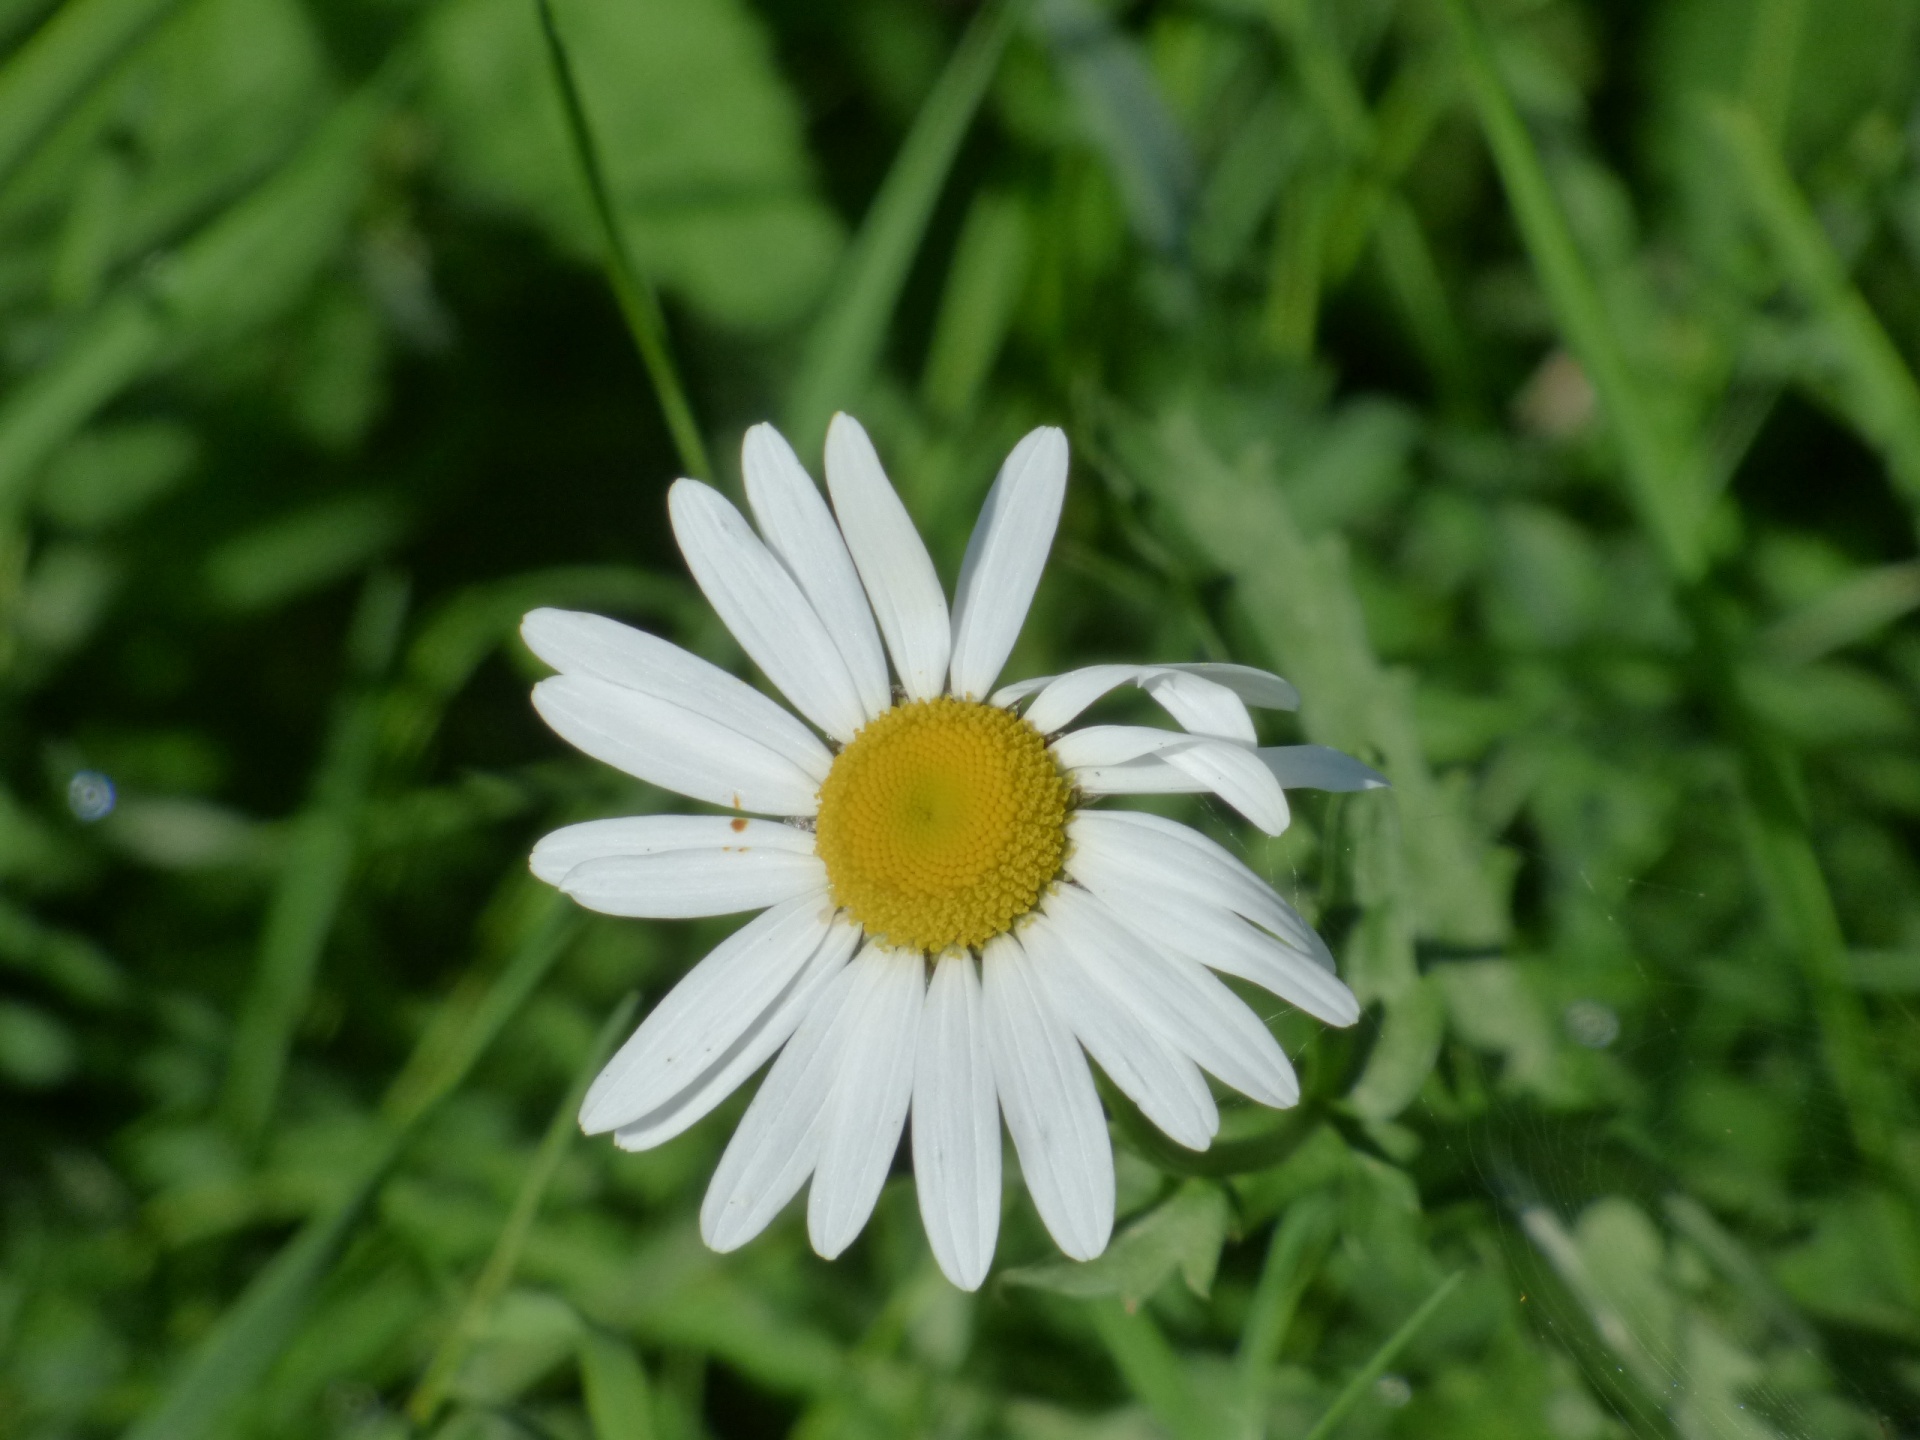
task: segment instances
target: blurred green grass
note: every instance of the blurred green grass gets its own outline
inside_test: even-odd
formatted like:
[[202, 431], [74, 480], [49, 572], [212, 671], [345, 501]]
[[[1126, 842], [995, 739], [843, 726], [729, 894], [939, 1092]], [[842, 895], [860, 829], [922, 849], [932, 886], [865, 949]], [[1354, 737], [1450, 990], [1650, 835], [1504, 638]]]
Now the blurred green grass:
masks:
[[[570, 118], [534, 0], [0, 0], [0, 1436], [596, 1437], [905, 1436], [1788, 1440], [1920, 1434], [1920, 635], [1913, 545], [1920, 484], [1920, 7], [1908, 0], [1355, 0], [1026, 0], [1022, 3], [551, 0], [581, 105]], [[664, 486], [705, 452], [730, 486], [740, 430], [770, 416], [812, 445], [836, 406], [866, 418], [949, 578], [997, 458], [1031, 424], [1066, 424], [1076, 464], [1060, 538], [1014, 670], [1140, 655], [1272, 663], [1306, 693], [1295, 731], [1381, 765], [1392, 794], [1303, 799], [1277, 842], [1190, 808], [1316, 919], [1369, 1012], [1354, 1033], [1272, 1016], [1304, 1075], [1300, 1111], [1230, 1110], [1216, 1150], [1188, 1157], [1114, 1104], [1124, 1224], [1108, 1257], [1072, 1267], [1012, 1194], [995, 1278], [974, 1298], [939, 1279], [903, 1172], [847, 1258], [818, 1262], [792, 1218], [729, 1258], [699, 1246], [692, 1215], [738, 1105], [646, 1156], [574, 1138], [565, 1116], [625, 994], [653, 1001], [725, 925], [649, 926], [570, 913], [524, 874], [531, 838], [563, 820], [665, 803], [567, 752], [532, 720], [516, 618], [537, 603], [618, 613], [738, 668], [742, 658], [688, 585], [664, 525]], [[602, 213], [579, 163], [582, 124], [600, 157]]]

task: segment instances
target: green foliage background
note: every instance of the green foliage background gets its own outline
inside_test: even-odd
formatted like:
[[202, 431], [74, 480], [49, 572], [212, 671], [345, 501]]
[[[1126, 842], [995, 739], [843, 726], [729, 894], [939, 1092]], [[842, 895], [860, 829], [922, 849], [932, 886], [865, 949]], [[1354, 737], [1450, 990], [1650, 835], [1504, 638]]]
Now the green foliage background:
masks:
[[[1920, 389], [1920, 8], [1911, 0], [1036, 0], [978, 8], [929, 0], [551, 0], [620, 234], [608, 249], [534, 0], [0, 0], [0, 1434], [25, 1437], [862, 1436], [1756, 1440], [1920, 1434], [1920, 723]], [[1299, 798], [1292, 830], [1274, 843], [1191, 807], [1318, 922], [1369, 1013], [1352, 1033], [1273, 1016], [1308, 1090], [1295, 1113], [1234, 1109], [1213, 1152], [1181, 1153], [1115, 1107], [1124, 1228], [1106, 1260], [1064, 1264], [1011, 1186], [998, 1269], [976, 1298], [938, 1277], [903, 1172], [847, 1258], [818, 1262], [793, 1216], [730, 1258], [699, 1246], [693, 1212], [740, 1103], [647, 1156], [577, 1139], [572, 1108], [607, 1044], [727, 927], [610, 921], [573, 912], [524, 873], [530, 840], [561, 821], [667, 803], [562, 747], [533, 720], [515, 620], [535, 603], [613, 612], [739, 666], [672, 551], [663, 487], [709, 453], [726, 487], [745, 425], [776, 417], [811, 458], [834, 407], [865, 418], [949, 577], [998, 457], [1031, 424], [1065, 424], [1076, 468], [1054, 562], [1010, 674], [1111, 658], [1235, 658], [1278, 667], [1307, 697], [1272, 733], [1344, 746], [1390, 774], [1391, 794]]]

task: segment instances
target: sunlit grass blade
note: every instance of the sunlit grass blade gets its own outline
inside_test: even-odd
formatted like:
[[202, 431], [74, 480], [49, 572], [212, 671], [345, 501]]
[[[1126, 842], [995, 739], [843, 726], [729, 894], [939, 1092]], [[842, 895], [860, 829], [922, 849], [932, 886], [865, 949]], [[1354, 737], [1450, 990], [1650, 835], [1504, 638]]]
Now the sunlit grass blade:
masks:
[[652, 1391], [642, 1365], [628, 1342], [588, 1326], [584, 1327], [580, 1341], [580, 1369], [589, 1422], [595, 1440], [652, 1440], [660, 1432], [654, 1421]]
[[1752, 26], [1746, 49], [1741, 84], [1742, 97], [1766, 135], [1777, 143], [1786, 129], [1791, 112], [1800, 47], [1806, 15], [1806, 0], [1760, 0], [1749, 8]]
[[569, 138], [586, 184], [606, 252], [607, 273], [625, 320], [646, 369], [682, 464], [695, 478], [712, 478], [713, 470], [669, 346], [665, 320], [651, 284], [634, 257], [614, 203], [598, 144], [551, 0], [535, 0], [556, 86], [563, 104]]
[[179, 0], [69, 0], [0, 68], [0, 191], [45, 136], [71, 111], [81, 95], [179, 5]]
[[331, 724], [309, 803], [298, 818], [269, 906], [252, 981], [239, 1010], [222, 1104], [229, 1123], [247, 1144], [258, 1139], [273, 1112], [295, 1033], [304, 1011], [353, 868], [357, 830], [377, 759], [382, 699], [379, 686], [397, 646], [408, 591], [404, 580], [390, 572], [378, 572], [366, 583], [349, 638], [349, 687]]
[[1321, 1418], [1305, 1436], [1303, 1440], [1327, 1440], [1373, 1385], [1377, 1382], [1401, 1351], [1443, 1305], [1464, 1277], [1465, 1271], [1457, 1271], [1441, 1283], [1428, 1298], [1352, 1377]]
[[1464, 66], [1466, 83], [1522, 235], [1558, 320], [1595, 389], [1607, 415], [1634, 508], [1672, 573], [1687, 582], [1699, 579], [1708, 567], [1700, 525], [1705, 497], [1701, 463], [1684, 437], [1673, 435], [1645, 395], [1609, 318], [1601, 292], [1579, 251], [1572, 229], [1534, 144], [1498, 70], [1492, 49], [1471, 0], [1446, 0]]
[[1258, 1440], [1265, 1432], [1262, 1411], [1266, 1381], [1331, 1234], [1334, 1215], [1331, 1201], [1323, 1195], [1313, 1195], [1294, 1202], [1274, 1229], [1260, 1276], [1242, 1328], [1236, 1359], [1242, 1395], [1242, 1408], [1248, 1440]]
[[[483, 1320], [512, 1278], [549, 1185], [577, 1131], [576, 1115], [586, 1090], [631, 1019], [639, 998], [630, 992], [612, 1012], [602, 1026], [549, 1123], [492, 1250], [454, 1322], [407, 1403], [407, 1413], [415, 1425], [425, 1427], [433, 1421]], [[583, 1367], [591, 1372], [592, 1366], [583, 1353]]]
[[[125, 1432], [125, 1440], [202, 1440], [261, 1381], [297, 1331], [366, 1206], [419, 1123], [460, 1084], [552, 966], [573, 934], [577, 919], [557, 897], [538, 896], [534, 905], [520, 907], [517, 941], [511, 943], [505, 962], [468, 1005], [443, 1007], [444, 1024], [429, 1031], [387, 1097], [388, 1131], [333, 1211], [309, 1222], [256, 1276], [187, 1361], [156, 1404]], [[514, 879], [513, 892], [531, 883]]]
[[957, 241], [921, 379], [921, 398], [931, 411], [949, 420], [956, 420], [971, 407], [990, 372], [1013, 319], [1027, 271], [1031, 224], [1019, 198], [995, 191], [984, 191], [973, 200]]
[[1217, 1440], [1221, 1428], [1212, 1420], [1212, 1409], [1195, 1389], [1180, 1357], [1145, 1309], [1131, 1308], [1116, 1299], [1087, 1303], [1086, 1312], [1128, 1386], [1175, 1440]]
[[834, 409], [855, 404], [878, 356], [899, 295], [961, 143], [994, 74], [1020, 9], [1020, 0], [991, 0], [973, 18], [940, 78], [928, 96], [867, 213], [818, 318], [814, 321], [784, 408], [790, 436], [804, 455], [818, 447]]
[[1864, 639], [1920, 607], [1920, 561], [1909, 560], [1865, 570], [1772, 625], [1761, 637], [1765, 649], [1779, 659], [1798, 664], [1810, 663]]
[[1920, 523], [1920, 390], [1902, 355], [1848, 275], [1847, 268], [1760, 121], [1749, 110], [1719, 102], [1706, 108], [1708, 123], [1730, 159], [1750, 211], [1764, 231], [1781, 266], [1830, 338], [1832, 349], [1844, 369], [1844, 380], [1833, 392], [1861, 432], [1880, 449], [1893, 478]]

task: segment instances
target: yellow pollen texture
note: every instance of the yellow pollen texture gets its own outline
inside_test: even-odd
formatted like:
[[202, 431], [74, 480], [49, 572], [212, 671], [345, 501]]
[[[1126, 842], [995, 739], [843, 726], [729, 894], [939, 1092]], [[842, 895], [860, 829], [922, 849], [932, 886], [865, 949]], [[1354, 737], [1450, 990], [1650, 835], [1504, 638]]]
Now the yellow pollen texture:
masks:
[[991, 705], [945, 697], [897, 705], [863, 727], [836, 758], [820, 792], [815, 848], [825, 863], [834, 898], [873, 936], [894, 947], [931, 952], [981, 945], [1033, 908], [1063, 861], [1069, 788], [1039, 734], [1021, 718]]

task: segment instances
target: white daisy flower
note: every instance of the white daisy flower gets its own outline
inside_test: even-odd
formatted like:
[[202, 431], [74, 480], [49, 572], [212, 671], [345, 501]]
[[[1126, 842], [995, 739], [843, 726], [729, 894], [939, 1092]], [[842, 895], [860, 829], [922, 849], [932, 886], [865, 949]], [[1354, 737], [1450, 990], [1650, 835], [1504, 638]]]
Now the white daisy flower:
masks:
[[[526, 644], [560, 673], [536, 685], [533, 704], [556, 733], [588, 754], [652, 784], [741, 815], [647, 815], [569, 825], [538, 842], [532, 871], [596, 912], [655, 919], [763, 911], [708, 955], [657, 1005], [589, 1089], [580, 1124], [639, 1151], [682, 1133], [778, 1053], [714, 1174], [700, 1214], [705, 1242], [727, 1252], [754, 1238], [811, 1178], [807, 1222], [814, 1249], [832, 1259], [859, 1235], [876, 1201], [910, 1114], [919, 1203], [934, 1257], [956, 1285], [976, 1289], [990, 1268], [1001, 1212], [1002, 1115], [1041, 1219], [1066, 1254], [1088, 1260], [1106, 1247], [1115, 1207], [1113, 1154], [1087, 1056], [1177, 1143], [1204, 1150], [1220, 1122], [1204, 1073], [1269, 1106], [1295, 1104], [1298, 1081], [1266, 1024], [1212, 972], [1242, 978], [1332, 1025], [1352, 1024], [1359, 1009], [1313, 929], [1255, 873], [1199, 832], [1153, 815], [1086, 808], [1104, 795], [1209, 791], [1271, 835], [1289, 823], [1285, 786], [1356, 790], [1386, 783], [1373, 770], [1324, 746], [1259, 747], [1247, 707], [1294, 708], [1298, 695], [1280, 677], [1235, 664], [1101, 665], [994, 689], [1040, 579], [1063, 501], [1069, 453], [1060, 429], [1038, 428], [1014, 447], [990, 491], [965, 556], [951, 614], [930, 558], [861, 426], [841, 414], [826, 439], [828, 505], [782, 436], [765, 424], [746, 433], [742, 469], [756, 529], [715, 489], [683, 478], [668, 495], [674, 532], [697, 583], [743, 648], [812, 728], [736, 677], [654, 636], [598, 616], [542, 608], [524, 619]], [[1127, 683], [1143, 688], [1182, 728], [1071, 724], [1099, 697]]]

